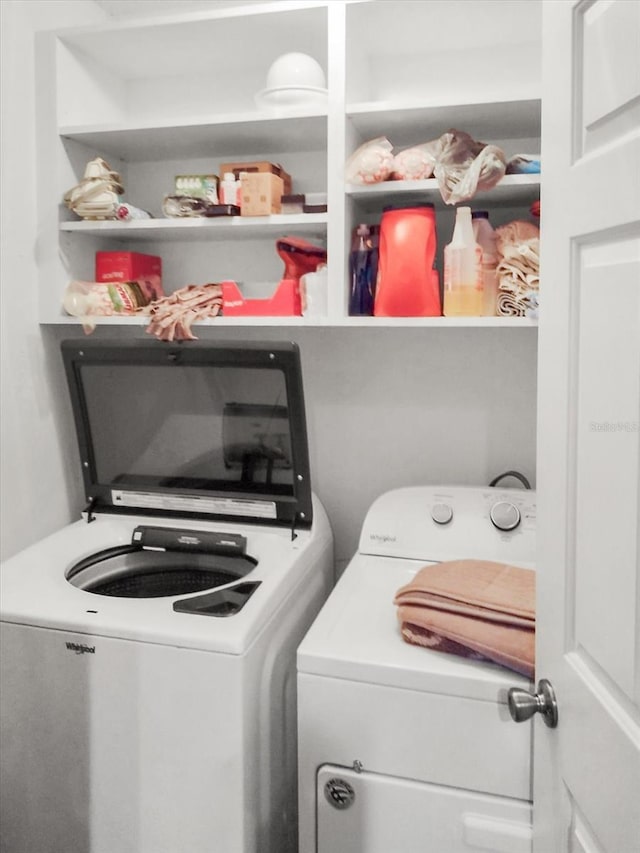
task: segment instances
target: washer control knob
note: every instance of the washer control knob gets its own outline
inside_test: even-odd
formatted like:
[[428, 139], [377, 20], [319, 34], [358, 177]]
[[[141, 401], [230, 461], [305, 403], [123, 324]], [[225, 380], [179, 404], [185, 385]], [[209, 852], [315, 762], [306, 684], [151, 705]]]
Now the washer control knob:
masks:
[[509, 531], [514, 529], [520, 524], [521, 518], [520, 510], [513, 503], [506, 501], [499, 501], [492, 506], [490, 510], [490, 518], [495, 527], [503, 531]]
[[441, 525], [449, 524], [453, 517], [453, 510], [449, 505], [441, 503], [433, 505], [431, 512], [431, 516], [434, 522]]

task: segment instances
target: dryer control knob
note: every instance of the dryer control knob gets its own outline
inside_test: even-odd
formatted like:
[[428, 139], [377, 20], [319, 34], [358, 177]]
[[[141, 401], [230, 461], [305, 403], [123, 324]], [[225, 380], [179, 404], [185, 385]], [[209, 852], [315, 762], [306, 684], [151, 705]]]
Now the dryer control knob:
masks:
[[445, 525], [451, 521], [453, 517], [453, 509], [447, 504], [440, 503], [433, 506], [431, 512], [431, 516], [434, 522], [441, 525]]
[[514, 529], [520, 524], [521, 518], [520, 510], [513, 503], [506, 501], [501, 501], [494, 504], [490, 510], [490, 518], [495, 527], [503, 531], [509, 531]]

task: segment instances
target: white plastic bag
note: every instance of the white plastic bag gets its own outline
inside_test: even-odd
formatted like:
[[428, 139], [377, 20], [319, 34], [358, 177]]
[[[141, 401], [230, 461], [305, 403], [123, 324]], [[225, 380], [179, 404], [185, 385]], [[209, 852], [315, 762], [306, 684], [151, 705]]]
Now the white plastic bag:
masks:
[[506, 168], [506, 159], [503, 151], [495, 146], [476, 141], [467, 133], [453, 129], [439, 137], [442, 147], [435, 166], [434, 172], [444, 202], [451, 205], [470, 200], [478, 190], [488, 190], [495, 186], [504, 176]]
[[441, 149], [440, 139], [436, 140], [402, 150], [395, 155], [392, 176], [393, 180], [421, 180], [431, 178]]
[[379, 137], [362, 144], [349, 158], [346, 164], [345, 177], [348, 184], [364, 185], [382, 182], [388, 178], [393, 168], [394, 160], [392, 152], [392, 145], [386, 137]]

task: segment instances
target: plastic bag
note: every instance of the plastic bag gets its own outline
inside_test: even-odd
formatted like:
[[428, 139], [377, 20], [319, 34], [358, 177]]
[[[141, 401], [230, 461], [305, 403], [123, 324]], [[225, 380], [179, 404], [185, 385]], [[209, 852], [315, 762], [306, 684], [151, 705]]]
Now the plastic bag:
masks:
[[379, 137], [363, 144], [347, 159], [345, 175], [347, 183], [351, 184], [364, 185], [382, 182], [390, 176], [394, 165], [394, 158], [392, 152], [392, 145], [386, 137]]
[[63, 308], [67, 314], [76, 317], [81, 320], [85, 334], [90, 334], [95, 328], [95, 323], [92, 318], [97, 317], [111, 316], [115, 314], [133, 314], [143, 311], [150, 302], [146, 287], [142, 287], [139, 282], [115, 282], [107, 283], [72, 280], [67, 286], [63, 295]]
[[392, 176], [393, 180], [420, 180], [427, 179], [433, 176], [435, 166], [442, 147], [440, 140], [435, 140], [405, 149], [395, 155]]
[[443, 200], [448, 204], [455, 204], [471, 199], [478, 190], [488, 190], [495, 186], [504, 176], [506, 168], [506, 159], [503, 151], [495, 146], [476, 141], [467, 133], [453, 129], [440, 136], [441, 149], [434, 171]]
[[533, 174], [540, 173], [541, 169], [541, 159], [539, 154], [516, 154], [507, 162], [506, 174]]

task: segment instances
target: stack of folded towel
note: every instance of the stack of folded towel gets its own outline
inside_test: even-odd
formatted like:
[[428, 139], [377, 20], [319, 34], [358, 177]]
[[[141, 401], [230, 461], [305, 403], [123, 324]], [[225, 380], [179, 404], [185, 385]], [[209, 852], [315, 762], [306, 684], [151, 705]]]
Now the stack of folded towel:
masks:
[[497, 314], [501, 316], [527, 316], [536, 317], [539, 287], [539, 229], [537, 225], [523, 220], [515, 220], [496, 229], [496, 243], [499, 260], [496, 272], [498, 281]]
[[533, 571], [501, 563], [478, 560], [460, 560], [445, 562], [421, 569], [411, 581], [397, 591], [394, 602], [397, 606], [402, 636], [406, 642], [475, 659], [492, 661], [533, 679], [535, 659], [535, 575]]

